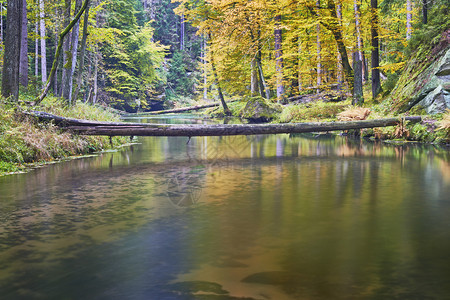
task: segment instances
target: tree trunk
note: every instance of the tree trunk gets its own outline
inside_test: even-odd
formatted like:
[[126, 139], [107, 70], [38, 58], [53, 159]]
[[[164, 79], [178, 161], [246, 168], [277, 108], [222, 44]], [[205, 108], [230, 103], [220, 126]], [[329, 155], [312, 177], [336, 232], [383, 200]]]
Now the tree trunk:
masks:
[[[350, 65], [348, 57], [346, 48], [342, 34], [342, 29], [337, 18], [336, 7], [333, 0], [327, 0], [327, 8], [330, 14], [328, 18], [320, 20], [320, 23], [332, 33], [335, 40], [337, 44], [338, 49], [342, 59], [342, 63], [343, 69], [350, 91], [353, 92], [354, 78], [353, 70]], [[318, 17], [317, 13], [312, 10], [309, 10], [314, 14]]]
[[35, 67], [35, 73], [36, 81], [39, 75], [39, 12], [37, 12], [37, 17], [35, 25]]
[[79, 134], [88, 135], [125, 136], [184, 136], [188, 137], [197, 136], [219, 136], [244, 135], [277, 134], [315, 132], [322, 132], [379, 127], [395, 126], [404, 121], [419, 122], [422, 118], [419, 116], [411, 116], [403, 118], [390, 118], [371, 120], [331, 122], [292, 123], [282, 124], [222, 124], [206, 125], [186, 124], [182, 125], [156, 124], [105, 122], [82, 120], [65, 118], [42, 112], [31, 112], [30, 114], [42, 120], [51, 120], [63, 129]]
[[91, 103], [94, 104], [97, 102], [98, 90], [98, 72], [99, 58], [98, 49], [96, 46], [96, 50], [94, 54], [94, 78], [93, 82], [92, 99]]
[[46, 37], [45, 16], [45, 9], [44, 0], [39, 0], [39, 10], [40, 16], [39, 14], [40, 30], [41, 52], [41, 70], [42, 82], [44, 85], [47, 81], [47, 70], [46, 49]]
[[359, 105], [363, 103], [364, 103], [363, 92], [362, 70], [362, 61], [360, 60], [358, 52], [355, 52], [353, 56], [354, 74], [354, 82], [353, 97], [352, 104], [355, 105]]
[[259, 78], [258, 83], [261, 97], [265, 97], [266, 99], [270, 99], [270, 92], [266, 83], [265, 80], [262, 67], [262, 54], [261, 50], [258, 50], [256, 58], [257, 65]]
[[184, 51], [185, 47], [185, 21], [184, 14], [181, 15], [180, 30], [180, 50], [183, 51]]
[[[320, 31], [320, 26], [319, 22], [316, 26], [316, 37], [317, 57], [317, 78], [316, 85], [317, 83], [317, 88], [316, 92], [319, 93], [320, 91], [320, 87], [322, 84], [322, 68], [321, 59], [322, 61], [321, 54], [321, 50]], [[320, 0], [316, 0], [316, 7], [319, 11], [320, 7]]]
[[4, 11], [3, 3], [0, 3], [0, 42], [3, 43], [3, 9]]
[[427, 1], [429, 0], [422, 0], [422, 16], [423, 24], [427, 24], [428, 22], [428, 8]]
[[412, 29], [412, 4], [411, 0], [407, 0], [406, 3], [407, 8], [406, 9], [406, 38], [408, 41], [411, 37]]
[[[365, 83], [368, 79], [368, 75], [369, 73], [368, 68], [368, 64], [366, 56], [364, 52], [365, 51], [361, 51], [362, 56], [363, 70], [363, 79]], [[364, 41], [365, 40], [361, 39], [361, 49], [365, 48], [364, 47]]]
[[300, 37], [300, 36], [297, 37], [298, 41], [298, 56], [296, 60], [297, 64], [297, 81], [298, 91], [301, 92], [303, 88], [302, 80], [301, 63], [300, 58], [302, 55], [302, 41]]
[[28, 65], [29, 67], [28, 58], [28, 31], [27, 27], [28, 23], [27, 14], [27, 4], [26, 0], [22, 0], [22, 4], [21, 37], [20, 59], [19, 72], [19, 81], [22, 86], [27, 87], [28, 85]]
[[279, 103], [284, 95], [283, 74], [283, 69], [282, 46], [282, 30], [280, 26], [281, 20], [281, 15], [276, 15], [275, 19], [274, 42], [275, 54], [276, 76], [277, 96], [277, 100]]
[[[140, 113], [134, 113], [126, 114], [131, 116], [150, 115], [157, 115], [173, 113], [180, 113], [188, 111], [199, 110], [206, 108], [217, 107], [215, 106], [220, 106], [223, 104], [220, 102], [218, 103], [214, 103], [202, 105], [192, 106], [179, 108], [163, 110], [155, 111], [151, 111]], [[239, 101], [237, 100], [227, 102], [229, 103]]]
[[55, 56], [50, 74], [45, 86], [38, 98], [36, 100], [35, 104], [37, 104], [41, 102], [46, 96], [50, 87], [51, 82], [52, 82], [56, 72], [56, 68], [59, 57], [62, 49], [62, 45], [65, 37], [68, 33], [78, 21], [81, 16], [84, 12], [86, 8], [89, 3], [89, 0], [84, 0], [84, 2], [80, 10], [69, 24], [63, 31], [60, 35], [59, 38], [58, 45], [56, 51]]
[[363, 61], [362, 48], [361, 26], [360, 18], [361, 14], [360, 11], [360, 7], [358, 3], [359, 0], [354, 0], [354, 11], [355, 19], [356, 39], [356, 43], [359, 60]]
[[72, 98], [74, 102], [76, 102], [78, 97], [78, 95], [82, 85], [82, 75], [84, 67], [86, 49], [88, 32], [87, 33], [89, 19], [88, 21], [89, 16], [89, 12], [90, 6], [88, 5], [85, 12], [84, 16], [83, 31], [83, 37], [81, 42], [80, 59], [79, 67], [78, 72], [77, 81], [74, 93]]
[[251, 92], [251, 96], [253, 96], [257, 93], [258, 89], [258, 75], [256, 59], [254, 57], [251, 62], [251, 86], [250, 88]]
[[208, 99], [208, 95], [207, 94], [208, 90], [207, 83], [207, 71], [206, 52], [207, 50], [206, 37], [202, 35], [202, 43], [201, 41], [202, 49], [202, 54], [203, 74], [203, 99], [206, 100]]
[[[61, 58], [60, 56], [56, 62], [55, 69], [55, 74], [53, 82], [54, 86], [53, 90], [54, 92], [54, 96], [56, 97], [60, 96], [60, 91], [58, 85], [59, 76], [58, 75], [58, 67], [60, 66]], [[59, 33], [61, 30], [61, 26], [60, 21], [59, 23], [58, 20], [55, 23], [55, 45], [58, 45], [59, 37]], [[59, 15], [59, 12], [57, 7], [55, 10], [55, 13]]]
[[2, 77], [2, 95], [6, 98], [12, 96], [16, 100], [18, 100], [19, 88], [19, 67], [21, 43], [21, 31], [23, 4], [23, 0], [8, 0], [7, 18], [5, 31], [4, 50]]
[[[72, 31], [68, 31], [68, 36], [63, 42], [63, 60], [62, 71], [61, 88], [60, 86], [61, 92], [61, 96], [68, 101], [69, 99], [69, 79], [71, 68], [71, 55], [70, 51], [71, 35]], [[63, 26], [65, 27], [69, 24], [71, 15], [71, 0], [65, 0], [64, 15], [64, 22]]]
[[[72, 101], [73, 79], [73, 78], [75, 71], [77, 58], [77, 54], [79, 35], [79, 20], [74, 26], [72, 30], [70, 47], [71, 67], [70, 71], [67, 77], [67, 82], [68, 86], [67, 91], [67, 98], [63, 95], [69, 102], [69, 105], [76, 104], [76, 100]], [[76, 12], [80, 9], [82, 4], [82, 0], [76, 0], [75, 8], [75, 12]]]
[[[337, 88], [339, 92], [341, 92], [343, 88], [343, 76], [342, 59], [339, 52], [339, 49], [336, 44], [337, 54]], [[337, 15], [339, 22], [340, 26], [342, 26], [342, 6], [341, 2], [338, 2], [338, 4], [336, 8]]]
[[378, 7], [377, 0], [371, 0], [371, 35], [372, 53], [371, 57], [372, 69], [372, 95], [374, 100], [381, 91], [381, 87], [380, 77], [379, 62], [379, 43], [378, 28], [379, 24], [378, 19]]
[[227, 116], [231, 116], [232, 114], [227, 105], [224, 98], [221, 87], [219, 81], [218, 75], [216, 69], [213, 56], [214, 55], [212, 51], [211, 54], [211, 64], [213, 73], [216, 83], [220, 100], [223, 108], [224, 114]]

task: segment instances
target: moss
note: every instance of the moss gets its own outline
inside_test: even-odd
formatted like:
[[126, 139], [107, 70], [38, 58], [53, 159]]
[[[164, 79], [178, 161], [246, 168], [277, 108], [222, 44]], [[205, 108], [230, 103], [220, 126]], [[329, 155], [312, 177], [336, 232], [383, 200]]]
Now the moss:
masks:
[[317, 121], [319, 120], [324, 121], [335, 121], [337, 114], [344, 110], [349, 106], [350, 102], [348, 101], [341, 102], [335, 103], [329, 103], [320, 101], [303, 104], [286, 106], [279, 116], [278, 121], [281, 123], [294, 122]]
[[267, 102], [264, 98], [258, 96], [256, 97], [252, 97], [247, 99], [245, 107], [241, 110], [240, 115], [241, 117], [249, 120], [255, 122], [266, 122], [272, 120], [277, 117], [277, 114], [283, 110], [281, 106]]

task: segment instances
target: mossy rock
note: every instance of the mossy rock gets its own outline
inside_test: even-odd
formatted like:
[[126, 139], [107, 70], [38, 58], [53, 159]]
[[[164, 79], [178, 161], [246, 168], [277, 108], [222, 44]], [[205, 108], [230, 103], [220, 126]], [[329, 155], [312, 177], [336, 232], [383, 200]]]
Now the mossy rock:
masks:
[[[425, 109], [426, 113], [432, 114], [441, 113], [450, 107], [450, 48], [447, 47], [450, 45], [450, 40], [444, 32], [442, 39], [439, 44], [432, 49], [425, 50], [419, 49], [407, 64], [394, 89], [387, 100], [392, 102], [394, 111], [405, 112], [411, 109], [417, 105], [419, 105]], [[435, 50], [440, 48], [440, 51]]]
[[245, 106], [241, 112], [241, 117], [246, 119], [253, 123], [257, 123], [268, 122], [275, 118], [277, 114], [281, 112], [281, 107], [277, 107], [276, 105], [270, 104], [262, 97], [251, 97], [247, 102]]

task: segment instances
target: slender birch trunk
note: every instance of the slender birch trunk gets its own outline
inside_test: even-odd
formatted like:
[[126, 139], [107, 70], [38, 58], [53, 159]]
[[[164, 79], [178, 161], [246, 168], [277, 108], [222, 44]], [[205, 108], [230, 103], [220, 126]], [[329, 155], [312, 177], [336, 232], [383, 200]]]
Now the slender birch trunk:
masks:
[[4, 4], [0, 3], [0, 42], [3, 42], [3, 5]]
[[412, 29], [412, 2], [411, 0], [407, 0], [406, 3], [407, 8], [405, 9], [407, 10], [406, 15], [406, 38], [408, 41], [411, 37]]
[[180, 50], [183, 51], [184, 51], [185, 47], [185, 21], [184, 14], [181, 15], [180, 30]]
[[99, 59], [98, 48], [97, 46], [94, 55], [94, 61], [95, 59], [94, 66], [94, 74], [93, 91], [92, 100], [92, 104], [94, 104], [97, 102], [98, 94], [98, 71]]
[[35, 26], [35, 66], [35, 73], [36, 81], [39, 75], [39, 16], [39, 12], [37, 12], [37, 16]]
[[258, 75], [256, 59], [254, 57], [251, 62], [251, 84], [250, 88], [251, 92], [251, 96], [253, 96], [257, 93], [258, 89]]

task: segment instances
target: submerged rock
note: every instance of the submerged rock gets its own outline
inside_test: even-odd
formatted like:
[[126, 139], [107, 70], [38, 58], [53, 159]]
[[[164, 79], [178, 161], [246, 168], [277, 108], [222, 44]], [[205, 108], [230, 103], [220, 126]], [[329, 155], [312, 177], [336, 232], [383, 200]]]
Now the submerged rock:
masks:
[[241, 113], [241, 117], [255, 123], [267, 122], [271, 121], [275, 117], [277, 113], [281, 112], [281, 110], [267, 103], [264, 98], [260, 97], [253, 97], [248, 100], [246, 105]]

